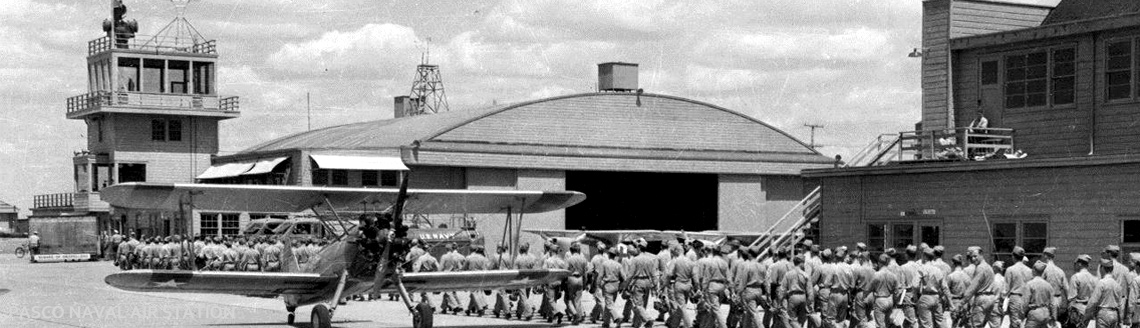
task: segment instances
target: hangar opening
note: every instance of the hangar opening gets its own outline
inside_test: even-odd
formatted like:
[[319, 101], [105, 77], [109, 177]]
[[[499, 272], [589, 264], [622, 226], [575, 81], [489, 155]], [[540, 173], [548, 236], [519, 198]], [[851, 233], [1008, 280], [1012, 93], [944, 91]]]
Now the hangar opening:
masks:
[[566, 176], [566, 189], [583, 192], [587, 195], [586, 201], [566, 209], [566, 228], [593, 230], [643, 229], [700, 231], [717, 229], [718, 197], [718, 177], [714, 174], [576, 171], [567, 171]]

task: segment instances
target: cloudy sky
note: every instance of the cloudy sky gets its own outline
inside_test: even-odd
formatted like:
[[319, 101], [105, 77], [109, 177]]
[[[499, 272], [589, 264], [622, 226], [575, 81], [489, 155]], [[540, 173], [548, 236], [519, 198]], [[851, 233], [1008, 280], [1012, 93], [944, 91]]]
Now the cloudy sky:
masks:
[[[597, 62], [619, 61], [640, 63], [641, 86], [648, 92], [680, 96], [705, 101], [751, 115], [807, 141], [810, 135], [805, 122], [827, 126], [816, 133], [823, 154], [850, 156], [877, 135], [910, 129], [920, 119], [919, 61], [905, 55], [920, 43], [921, 0], [708, 0], [704, 1], [614, 0], [475, 0], [453, 1], [330, 0], [322, 1], [264, 0], [193, 0], [185, 17], [207, 38], [219, 40], [219, 93], [241, 96], [242, 117], [221, 123], [222, 153], [231, 153], [260, 142], [306, 129], [305, 94], [311, 92], [313, 128], [392, 117], [392, 97], [407, 94], [422, 53], [430, 48], [430, 62], [440, 65], [452, 111], [594, 90]], [[0, 12], [0, 77], [0, 200], [28, 209], [33, 195], [73, 191], [71, 156], [86, 147], [84, 122], [65, 119], [66, 98], [86, 92], [85, 43], [102, 35], [100, 23], [110, 16], [110, 0], [55, 1], [37, 0], [5, 0]], [[139, 21], [140, 34], [153, 34], [177, 15], [169, 0], [126, 0], [130, 17]]]

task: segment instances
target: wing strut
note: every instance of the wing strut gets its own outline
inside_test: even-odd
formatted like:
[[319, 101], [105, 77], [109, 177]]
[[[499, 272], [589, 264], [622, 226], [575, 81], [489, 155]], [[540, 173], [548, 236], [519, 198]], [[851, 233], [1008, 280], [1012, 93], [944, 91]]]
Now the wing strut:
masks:
[[[342, 230], [340, 234], [338, 234], [337, 239], [339, 240], [343, 238], [346, 233], [347, 235], [348, 229], [344, 225], [344, 221], [339, 215], [328, 199], [327, 194], [321, 197], [325, 203], [336, 218], [338, 223]], [[322, 223], [325, 224], [324, 220], [321, 220]], [[320, 218], [319, 214], [317, 218]], [[331, 229], [331, 226], [327, 227]]]

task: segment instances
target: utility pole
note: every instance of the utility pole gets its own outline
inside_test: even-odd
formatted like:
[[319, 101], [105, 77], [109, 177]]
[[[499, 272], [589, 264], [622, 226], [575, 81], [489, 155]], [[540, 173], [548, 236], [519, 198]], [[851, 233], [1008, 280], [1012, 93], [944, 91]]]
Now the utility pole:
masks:
[[311, 128], [311, 108], [310, 93], [308, 92], [306, 93], [307, 113], [307, 123], [308, 123], [307, 127], [307, 131], [312, 129]]
[[818, 148], [823, 146], [821, 145], [817, 145], [815, 142], [815, 135], [816, 129], [820, 129], [824, 128], [824, 125], [818, 124], [804, 124], [805, 127], [809, 127], [811, 131], [809, 147], [813, 148], [814, 149]]

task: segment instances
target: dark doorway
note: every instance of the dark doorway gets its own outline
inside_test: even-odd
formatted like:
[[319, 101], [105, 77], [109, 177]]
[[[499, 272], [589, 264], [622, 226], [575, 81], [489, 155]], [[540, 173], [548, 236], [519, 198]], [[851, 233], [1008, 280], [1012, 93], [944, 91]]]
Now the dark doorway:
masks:
[[568, 171], [566, 175], [566, 189], [586, 193], [586, 201], [566, 209], [566, 228], [594, 230], [644, 229], [700, 231], [717, 229], [718, 192], [718, 180], [715, 174], [651, 173], [633, 172], [602, 172]]

